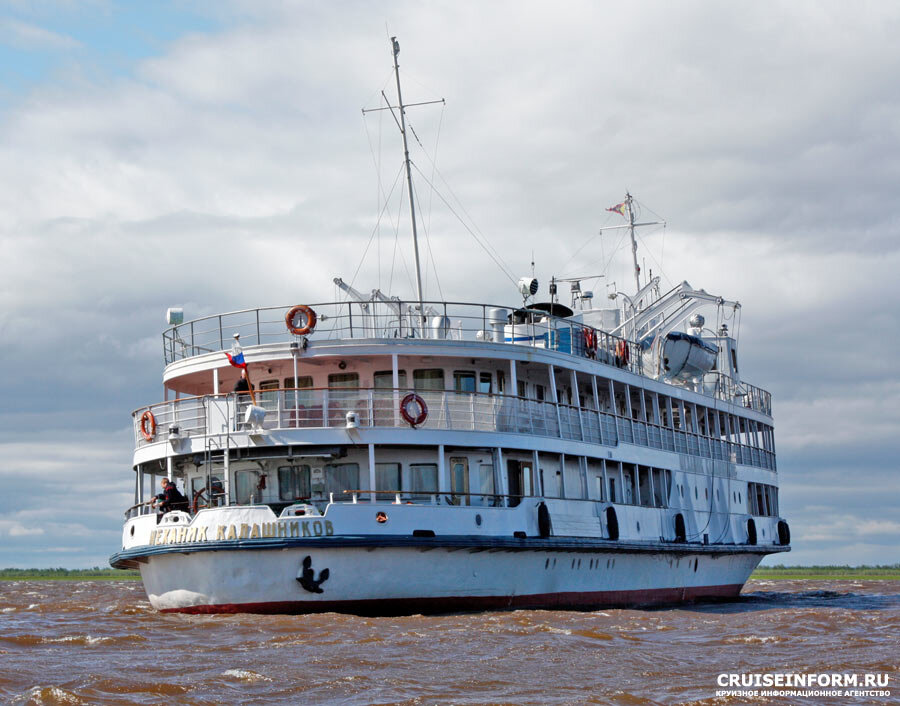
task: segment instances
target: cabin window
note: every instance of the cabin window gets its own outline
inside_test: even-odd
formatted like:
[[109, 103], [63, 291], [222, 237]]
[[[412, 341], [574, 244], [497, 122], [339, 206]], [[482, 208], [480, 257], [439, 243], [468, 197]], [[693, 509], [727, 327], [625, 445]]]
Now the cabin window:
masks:
[[624, 487], [623, 488], [624, 502], [627, 504], [636, 504], [636, 492], [634, 480], [634, 467], [630, 464], [622, 464], [623, 478]]
[[463, 494], [461, 497], [451, 497], [451, 504], [469, 504], [468, 497], [469, 490], [468, 475], [468, 458], [450, 458], [450, 480], [451, 492]]
[[491, 373], [487, 372], [483, 372], [479, 374], [479, 380], [478, 391], [479, 393], [488, 394], [492, 393], [492, 380]]
[[652, 469], [653, 479], [654, 507], [667, 507], [667, 494], [666, 490], [668, 486], [666, 482], [666, 474], [669, 472], [665, 472], [661, 469]]
[[414, 389], [417, 391], [442, 391], [445, 389], [444, 380], [444, 369], [416, 369], [413, 374]]
[[505, 375], [504, 371], [498, 370], [496, 374], [497, 376], [497, 387], [498, 393], [503, 394], [505, 391]]
[[543, 385], [535, 384], [534, 387], [534, 396], [536, 400], [541, 401], [545, 401], [545, 388]]
[[437, 464], [411, 464], [409, 468], [410, 474], [410, 479], [409, 490], [412, 494], [413, 499], [426, 501], [430, 499], [430, 495], [436, 493], [438, 489]]
[[[492, 497], [495, 493], [494, 477], [492, 464], [479, 464], [478, 487], [477, 492], [481, 493], [482, 497], [478, 498], [478, 504], [486, 504], [492, 501]], [[476, 504], [476, 499], [473, 497], [473, 504]]]
[[640, 505], [650, 507], [653, 503], [653, 496], [651, 492], [651, 479], [650, 475], [651, 469], [642, 466], [638, 467], [639, 489], [639, 493]]
[[[378, 390], [393, 389], [393, 371], [379, 371], [374, 373], [373, 378], [373, 387]], [[407, 389], [407, 376], [405, 370], [398, 370], [398, 383], [399, 389]]]
[[329, 389], [355, 389], [359, 388], [359, 377], [358, 373], [336, 373], [328, 375], [328, 385]]
[[522, 398], [526, 397], [526, 382], [521, 380], [517, 380], [517, 396]]
[[335, 500], [345, 500], [343, 490], [356, 490], [360, 488], [359, 483], [359, 464], [355, 463], [346, 463], [344, 464], [330, 464], [325, 467], [325, 495], [327, 498], [329, 493], [334, 493]]
[[476, 374], [472, 371], [454, 371], [454, 390], [459, 393], [474, 393], [476, 390]]
[[376, 490], [399, 492], [401, 489], [401, 465], [398, 463], [375, 463], [376, 486]]
[[263, 407], [267, 409], [275, 409], [277, 406], [277, 391], [280, 385], [278, 379], [265, 380], [260, 382], [258, 387], [260, 391], [258, 398], [258, 403]]
[[[301, 376], [295, 379], [294, 377], [285, 378], [283, 382], [284, 388], [288, 391], [286, 395], [287, 405], [297, 404], [301, 406], [310, 406], [314, 404], [314, 393], [308, 389], [313, 387], [313, 380], [312, 376]], [[297, 390], [296, 394], [291, 390]]]
[[235, 471], [235, 500], [238, 505], [244, 505], [251, 504], [251, 496], [253, 496], [253, 501], [259, 501], [259, 492], [257, 488], [258, 480], [258, 473], [251, 471]]
[[609, 497], [608, 495], [609, 502], [619, 502], [616, 491], [616, 479], [612, 477], [608, 478], [609, 492]]
[[298, 467], [278, 467], [279, 500], [293, 501], [303, 499], [308, 499], [310, 496], [310, 467], [307, 465], [302, 465]]

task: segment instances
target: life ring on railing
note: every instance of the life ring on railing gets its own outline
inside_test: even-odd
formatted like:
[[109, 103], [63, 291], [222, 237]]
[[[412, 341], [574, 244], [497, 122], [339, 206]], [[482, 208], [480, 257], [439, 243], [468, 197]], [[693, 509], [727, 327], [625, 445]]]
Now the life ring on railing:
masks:
[[630, 350], [627, 342], [623, 340], [619, 340], [616, 345], [615, 351], [615, 355], [618, 367], [627, 367], [630, 359]]
[[[306, 305], [298, 305], [291, 308], [288, 312], [285, 318], [285, 322], [288, 329], [292, 334], [300, 336], [310, 334], [315, 327], [317, 322], [317, 316], [314, 310], [310, 307]], [[299, 326], [295, 325], [295, 320], [299, 314], [304, 317], [303, 325]]]
[[[415, 427], [423, 423], [427, 419], [428, 411], [427, 406], [423, 398], [415, 393], [410, 393], [403, 398], [400, 404], [400, 413], [403, 418], [411, 427]], [[418, 406], [418, 412], [414, 417], [409, 408], [412, 403]]]
[[154, 439], [156, 432], [157, 426], [155, 418], [152, 412], [148, 408], [142, 415], [140, 419], [140, 433], [148, 443]]

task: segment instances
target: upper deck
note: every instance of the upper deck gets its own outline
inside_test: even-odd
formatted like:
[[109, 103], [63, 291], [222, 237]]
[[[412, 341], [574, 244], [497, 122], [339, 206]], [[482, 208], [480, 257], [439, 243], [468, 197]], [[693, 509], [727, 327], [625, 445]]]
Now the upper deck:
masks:
[[[392, 299], [388, 301], [357, 302], [353, 301], [316, 303], [309, 306], [317, 313], [318, 323], [309, 336], [317, 341], [376, 340], [389, 344], [399, 339], [488, 344], [547, 350], [616, 367], [646, 378], [656, 379], [645, 370], [642, 345], [572, 319], [553, 316], [543, 312], [494, 305], [456, 302], [425, 302], [425, 316], [417, 313], [418, 303]], [[289, 331], [285, 321], [291, 306], [280, 306], [241, 310], [199, 318], [172, 327], [163, 332], [164, 356], [166, 367], [196, 356], [229, 351], [237, 334], [244, 347], [274, 344], [300, 344], [300, 338]], [[771, 417], [771, 396], [769, 392], [744, 382], [735, 382], [731, 377], [712, 370], [696, 381], [670, 385], [745, 407]], [[586, 344], [591, 338], [592, 333], [594, 345]]]

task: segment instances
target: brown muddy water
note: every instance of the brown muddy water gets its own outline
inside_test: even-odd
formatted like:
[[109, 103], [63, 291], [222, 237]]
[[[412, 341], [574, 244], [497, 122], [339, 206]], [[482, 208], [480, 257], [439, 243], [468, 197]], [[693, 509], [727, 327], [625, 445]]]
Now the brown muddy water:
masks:
[[[0, 699], [15, 704], [557, 704], [900, 703], [900, 581], [751, 581], [738, 601], [653, 610], [525, 611], [390, 618], [364, 618], [334, 614], [307, 616], [199, 616], [158, 614], [150, 608], [140, 582], [0, 582]], [[718, 674], [777, 672], [888, 674], [890, 696], [763, 698], [716, 696]]]

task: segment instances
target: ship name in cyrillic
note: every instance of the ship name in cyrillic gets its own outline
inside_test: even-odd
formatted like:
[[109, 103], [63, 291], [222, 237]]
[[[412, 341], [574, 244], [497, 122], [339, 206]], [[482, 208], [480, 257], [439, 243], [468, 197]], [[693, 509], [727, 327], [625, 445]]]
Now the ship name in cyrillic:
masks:
[[211, 527], [206, 526], [194, 527], [176, 527], [151, 530], [148, 545], [159, 545], [214, 541], [222, 541], [267, 538], [292, 538], [334, 536], [333, 522], [326, 520], [308, 521], [275, 522], [261, 523], [244, 523], [221, 525], [216, 526], [214, 535]]

